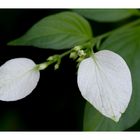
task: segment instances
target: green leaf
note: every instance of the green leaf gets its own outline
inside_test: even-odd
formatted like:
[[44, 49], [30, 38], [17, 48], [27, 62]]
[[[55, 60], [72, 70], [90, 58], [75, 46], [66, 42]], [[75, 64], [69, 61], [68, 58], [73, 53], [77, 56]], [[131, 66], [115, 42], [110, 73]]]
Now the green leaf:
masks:
[[60, 13], [46, 17], [33, 26], [26, 34], [19, 38], [9, 43], [9, 45], [24, 45], [33, 46], [41, 48], [44, 48], [49, 49], [47, 48], [54, 49], [65, 49], [73, 47], [84, 43], [88, 41], [92, 38], [92, 32], [91, 28], [89, 24], [84, 18], [77, 14], [73, 12], [64, 12]]
[[108, 131], [119, 130], [124, 130], [130, 127], [136, 123], [140, 117], [140, 27], [136, 27], [134, 28], [126, 29], [117, 31], [114, 33], [101, 45], [100, 50], [104, 50], [104, 49], [113, 51], [121, 55], [124, 59], [128, 65], [130, 69], [132, 75], [133, 89], [132, 97], [129, 105], [126, 111], [122, 116], [122, 117], [118, 123], [115, 123], [111, 120], [103, 116], [98, 112], [92, 106], [88, 104], [86, 104], [84, 116], [84, 130], [99, 130], [97, 131], [103, 130]]
[[74, 10], [74, 11], [80, 14], [89, 19], [94, 20], [100, 22], [114, 22], [118, 21], [131, 17], [133, 15], [138, 15], [139, 13], [139, 11], [135, 9], [78, 9]]

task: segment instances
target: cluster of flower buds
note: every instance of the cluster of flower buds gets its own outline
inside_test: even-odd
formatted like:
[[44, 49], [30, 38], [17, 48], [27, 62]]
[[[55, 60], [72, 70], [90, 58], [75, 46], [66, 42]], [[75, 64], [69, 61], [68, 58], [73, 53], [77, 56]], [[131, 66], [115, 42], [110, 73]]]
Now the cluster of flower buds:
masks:
[[82, 46], [77, 46], [73, 48], [71, 54], [70, 52], [70, 56], [69, 57], [74, 60], [77, 59], [77, 62], [80, 62], [86, 58], [86, 54], [84, 49], [82, 49]]

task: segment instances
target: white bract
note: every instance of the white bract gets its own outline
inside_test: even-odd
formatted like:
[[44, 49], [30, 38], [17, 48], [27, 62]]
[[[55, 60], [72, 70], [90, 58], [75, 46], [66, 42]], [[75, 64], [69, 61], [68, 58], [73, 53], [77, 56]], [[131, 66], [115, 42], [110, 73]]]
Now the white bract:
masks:
[[80, 63], [78, 71], [78, 85], [80, 90], [83, 97], [88, 101], [101, 113], [105, 116], [112, 119], [117, 122], [118, 122], [120, 118], [122, 113], [124, 113], [129, 103], [131, 97], [132, 91], [132, 81], [130, 72], [128, 67], [125, 61], [117, 54], [111, 51], [106, 50], [102, 50], [94, 54], [91, 57], [84, 60]]
[[15, 101], [23, 98], [30, 94], [36, 86], [39, 80], [40, 74], [38, 70], [36, 69], [35, 68], [36, 64], [31, 60], [26, 58], [14, 58], [16, 59], [12, 59], [3, 64], [0, 68], [0, 100], [7, 101]]

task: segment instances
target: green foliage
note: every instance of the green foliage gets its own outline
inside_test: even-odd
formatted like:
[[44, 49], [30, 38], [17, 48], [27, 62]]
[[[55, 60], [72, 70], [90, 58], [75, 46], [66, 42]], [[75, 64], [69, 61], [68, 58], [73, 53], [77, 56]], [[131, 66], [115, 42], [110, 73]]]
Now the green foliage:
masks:
[[15, 40], [9, 43], [9, 45], [25, 45], [48, 49], [48, 48], [53, 49], [65, 49], [74, 47], [74, 46], [82, 44], [89, 41], [92, 37], [92, 32], [89, 23], [83, 18], [79, 15], [75, 13], [71, 12], [63, 12], [61, 13], [60, 13], [46, 17], [33, 26], [27, 33], [18, 39]]
[[134, 9], [78, 9], [74, 10], [74, 11], [80, 14], [89, 19], [94, 20], [100, 22], [114, 22], [122, 20], [130, 17], [134, 15], [138, 15], [139, 13], [139, 11]]
[[118, 123], [115, 123], [111, 120], [103, 116], [87, 103], [86, 108], [85, 106], [84, 123], [84, 130], [99, 130], [97, 131], [104, 130], [111, 130], [109, 131], [118, 130], [124, 130], [130, 127], [136, 123], [140, 117], [140, 85], [139, 87], [140, 79], [140, 38], [140, 27], [135, 27], [131, 28], [122, 30], [119, 30], [115, 32], [108, 38], [103, 43], [100, 48], [101, 50], [104, 49], [111, 50], [119, 54], [124, 58], [128, 65], [130, 69], [132, 75], [133, 87], [133, 91], [131, 101], [126, 111], [123, 115]]

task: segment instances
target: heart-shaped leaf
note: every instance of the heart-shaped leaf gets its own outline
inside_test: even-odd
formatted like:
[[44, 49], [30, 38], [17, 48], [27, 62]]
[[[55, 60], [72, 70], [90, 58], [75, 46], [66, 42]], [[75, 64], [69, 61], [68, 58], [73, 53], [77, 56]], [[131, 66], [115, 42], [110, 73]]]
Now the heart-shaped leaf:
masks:
[[140, 117], [140, 85], [139, 87], [140, 79], [140, 53], [140, 27], [135, 27], [128, 29], [120, 30], [111, 35], [101, 46], [100, 49], [106, 49], [111, 50], [117, 53], [123, 57], [128, 65], [130, 69], [132, 75], [133, 89], [132, 97], [129, 105], [126, 111], [122, 116], [122, 117], [118, 123], [114, 123], [114, 122], [99, 114], [91, 105], [87, 104], [85, 108], [84, 119], [84, 130], [99, 130], [97, 131], [103, 130], [107, 131], [108, 130], [112, 131], [115, 130], [124, 130], [130, 127], [136, 123]]
[[7, 101], [15, 101], [23, 98], [30, 94], [36, 86], [39, 80], [40, 76], [39, 70], [35, 69], [36, 65], [32, 60], [25, 58], [14, 58], [16, 59], [12, 59], [3, 64], [0, 68], [0, 100]]
[[102, 114], [107, 117], [117, 122], [118, 122], [121, 116], [125, 111], [129, 103], [131, 97], [132, 91], [132, 84], [131, 75], [128, 67], [125, 61], [117, 54], [111, 51], [106, 50], [102, 50], [102, 51], [97, 52], [90, 57], [85, 59], [80, 63], [78, 71], [78, 85], [82, 95], [88, 101]]

